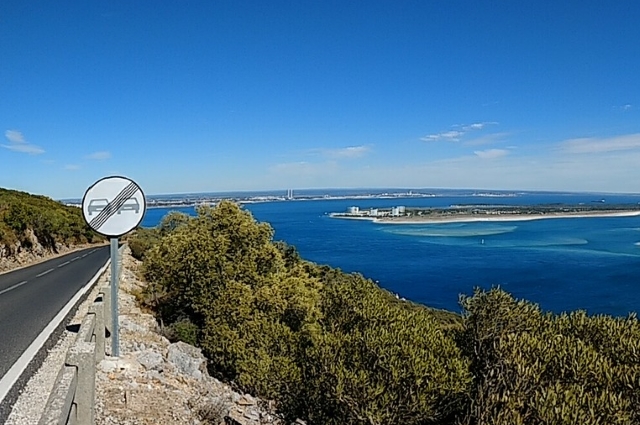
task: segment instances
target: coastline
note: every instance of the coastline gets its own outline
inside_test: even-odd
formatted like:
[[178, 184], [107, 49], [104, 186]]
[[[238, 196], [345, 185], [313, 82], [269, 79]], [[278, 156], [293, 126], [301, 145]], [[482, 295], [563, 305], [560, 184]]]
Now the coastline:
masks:
[[329, 215], [332, 218], [346, 219], [353, 220], [364, 220], [379, 224], [435, 224], [458, 223], [483, 222], [502, 222], [525, 221], [544, 219], [585, 218], [627, 217], [640, 216], [640, 211], [615, 211], [605, 212], [595, 211], [592, 213], [586, 212], [582, 212], [574, 214], [568, 213], [528, 214], [513, 214], [487, 215], [482, 217], [466, 215], [456, 216], [424, 217], [382, 217], [382, 218], [362, 216]]

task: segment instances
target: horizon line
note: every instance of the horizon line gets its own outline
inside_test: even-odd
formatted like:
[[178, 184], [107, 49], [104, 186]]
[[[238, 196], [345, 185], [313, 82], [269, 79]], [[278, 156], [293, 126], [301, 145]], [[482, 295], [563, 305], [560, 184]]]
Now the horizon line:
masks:
[[[145, 194], [145, 197], [174, 196], [200, 195], [203, 194], [217, 194], [222, 195], [226, 194], [259, 193], [266, 193], [283, 192], [285, 195], [291, 189], [294, 195], [296, 192], [317, 191], [364, 191], [381, 190], [390, 191], [390, 190], [407, 192], [412, 191], [426, 190], [435, 191], [464, 191], [485, 193], [490, 192], [517, 193], [538, 193], [561, 194], [576, 195], [580, 194], [585, 195], [615, 195], [640, 196], [640, 192], [622, 192], [557, 190], [503, 189], [471, 188], [453, 188], [431, 187], [367, 187], [333, 188], [330, 187], [326, 188], [272, 189], [252, 190], [233, 190], [211, 191], [183, 192], [167, 192], [161, 193]], [[82, 199], [82, 197], [57, 198], [58, 201], [65, 201]]]

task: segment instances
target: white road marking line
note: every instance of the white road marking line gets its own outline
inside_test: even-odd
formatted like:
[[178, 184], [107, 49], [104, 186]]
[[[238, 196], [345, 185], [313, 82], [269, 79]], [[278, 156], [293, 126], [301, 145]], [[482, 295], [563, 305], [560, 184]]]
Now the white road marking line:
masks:
[[81, 257], [76, 257], [74, 258], [73, 258], [69, 261], [74, 261], [80, 258]]
[[45, 275], [53, 271], [54, 270], [53, 268], [48, 270], [47, 270], [37, 275], [36, 276], [36, 277], [40, 277]]
[[69, 264], [70, 262], [71, 261], [67, 261], [57, 266], [59, 268]]
[[0, 290], [0, 295], [1, 295], [12, 290], [17, 288], [27, 283], [29, 281], [23, 281], [19, 283], [12, 286], [1, 291]]
[[81, 256], [81, 258], [85, 258], [88, 254], [85, 254]]
[[82, 289], [75, 294], [71, 299], [60, 311], [56, 316], [38, 336], [21, 356], [0, 380], [0, 403], [2, 403], [8, 393], [37, 353], [49, 338], [55, 329], [56, 329], [79, 300], [95, 283], [101, 275], [105, 273], [110, 264], [110, 258], [106, 263]]

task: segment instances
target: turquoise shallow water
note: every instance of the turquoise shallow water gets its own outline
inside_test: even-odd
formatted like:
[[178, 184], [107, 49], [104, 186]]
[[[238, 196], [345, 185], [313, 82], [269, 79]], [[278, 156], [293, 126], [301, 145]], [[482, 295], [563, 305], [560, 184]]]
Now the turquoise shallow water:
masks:
[[[352, 272], [359, 272], [403, 297], [432, 306], [459, 311], [458, 294], [471, 294], [475, 286], [488, 288], [497, 284], [519, 298], [525, 298], [540, 304], [543, 309], [558, 312], [585, 308], [591, 314], [600, 313], [623, 315], [640, 310], [640, 217], [584, 218], [549, 219], [514, 222], [486, 222], [427, 225], [385, 225], [360, 221], [332, 219], [326, 213], [346, 210], [348, 206], [372, 207], [409, 206], [442, 206], [477, 203], [477, 199], [457, 197], [419, 199], [330, 200], [259, 203], [244, 206], [259, 220], [270, 222], [275, 230], [275, 237], [296, 246], [304, 258]], [[573, 203], [592, 201], [593, 195], [524, 195], [516, 198], [482, 198], [482, 203], [510, 204]], [[143, 226], [155, 226], [168, 209], [150, 209], [145, 216]], [[608, 196], [607, 203], [639, 203], [640, 197], [622, 196]], [[193, 207], [181, 210], [193, 214]]]

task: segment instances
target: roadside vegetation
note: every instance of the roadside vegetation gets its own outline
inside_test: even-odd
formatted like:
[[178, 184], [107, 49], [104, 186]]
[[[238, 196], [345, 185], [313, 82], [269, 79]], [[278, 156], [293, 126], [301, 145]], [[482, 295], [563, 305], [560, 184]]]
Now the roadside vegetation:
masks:
[[11, 256], [24, 249], [28, 250], [32, 248], [34, 242], [33, 235], [42, 247], [53, 252], [57, 251], [57, 244], [72, 245], [99, 241], [103, 238], [89, 228], [83, 220], [80, 208], [66, 206], [49, 198], [0, 188], [0, 250], [4, 250], [6, 256]]
[[273, 241], [273, 231], [268, 224], [256, 222], [249, 212], [226, 200], [213, 208], [201, 207], [196, 218], [173, 212], [155, 229], [141, 229], [128, 241], [134, 255], [144, 260], [143, 272], [149, 284], [142, 298], [170, 336], [202, 347], [214, 374], [263, 399], [274, 400], [281, 415], [288, 420], [302, 418], [310, 424], [456, 424], [460, 425], [577, 424], [640, 424], [640, 325], [635, 317], [587, 316], [583, 311], [560, 315], [541, 312], [535, 304], [516, 299], [498, 288], [461, 298], [462, 316], [398, 299], [359, 274], [350, 274], [303, 260], [292, 246]]

